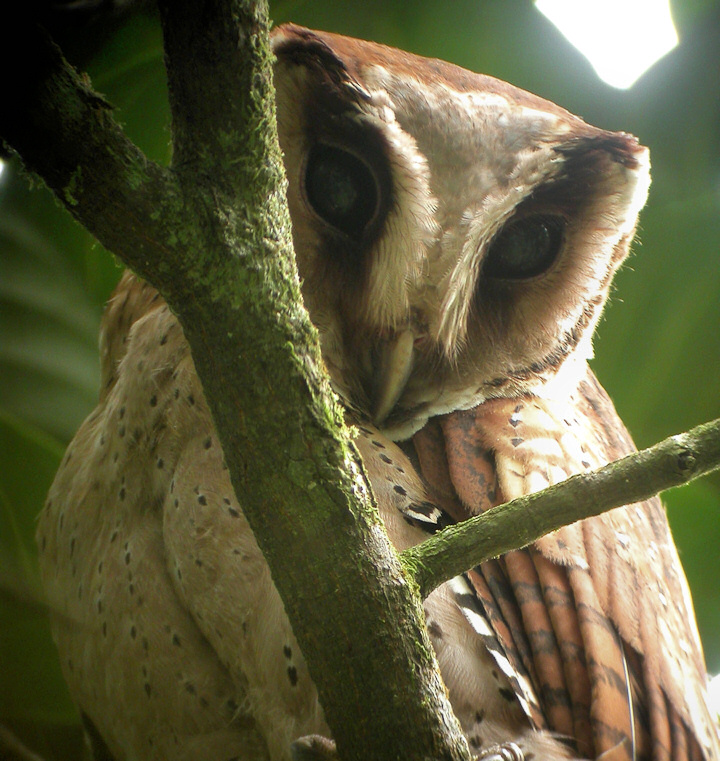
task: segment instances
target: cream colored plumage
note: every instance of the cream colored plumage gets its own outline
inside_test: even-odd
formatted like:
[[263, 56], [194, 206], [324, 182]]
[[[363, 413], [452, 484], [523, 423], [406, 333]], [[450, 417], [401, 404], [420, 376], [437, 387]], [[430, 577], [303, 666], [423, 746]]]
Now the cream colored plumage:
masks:
[[[387, 530], [398, 549], [422, 541], [427, 531], [613, 459], [633, 447], [611, 404], [587, 368], [591, 339], [613, 276], [627, 252], [649, 182], [647, 152], [630, 136], [592, 128], [562, 109], [502, 82], [370, 43], [284, 26], [274, 33], [279, 128], [289, 181], [288, 194], [304, 297], [319, 334], [331, 379], [359, 430], [357, 439]], [[42, 569], [63, 669], [95, 745], [117, 759], [289, 759], [293, 742], [305, 736], [330, 736], [317, 695], [264, 562], [236, 500], [182, 330], [156, 291], [126, 273], [105, 313], [102, 338], [103, 384], [98, 407], [79, 430], [60, 468], [38, 527]], [[425, 601], [429, 631], [452, 702], [472, 749], [486, 759], [717, 760], [720, 754], [705, 702], [704, 665], [687, 589], [661, 506], [653, 500], [572, 526], [444, 584]], [[331, 743], [307, 741], [306, 755], [332, 754]]]

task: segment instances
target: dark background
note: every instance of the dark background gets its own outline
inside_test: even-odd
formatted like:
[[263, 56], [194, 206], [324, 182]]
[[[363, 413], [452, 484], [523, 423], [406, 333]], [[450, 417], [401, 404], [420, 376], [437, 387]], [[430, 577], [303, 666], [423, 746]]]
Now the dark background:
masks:
[[[720, 4], [715, 0], [696, 0], [672, 3], [682, 43], [625, 92], [603, 85], [582, 55], [528, 2], [517, 0], [456, 0], [449, 2], [366, 0], [362, 3], [299, 0], [271, 3], [272, 18], [370, 39], [496, 76], [552, 100], [603, 128], [633, 132], [651, 149], [654, 181], [631, 258], [617, 278], [614, 296], [597, 333], [594, 367], [640, 447], [720, 415]], [[48, 758], [73, 758], [77, 747], [76, 719], [64, 689], [39, 597], [33, 536], [35, 519], [67, 442], [95, 403], [98, 381], [97, 332], [101, 309], [121, 271], [120, 266], [54, 202], [53, 198], [11, 160], [0, 180], [0, 721], [12, 724]], [[73, 63], [89, 71], [94, 85], [116, 106], [116, 115], [134, 141], [156, 162], [169, 160], [169, 127], [159, 26], [150, 5], [123, 13], [98, 2], [89, 9], [46, 11], [46, 20]], [[720, 672], [720, 471], [664, 497], [693, 594], [710, 672]]]

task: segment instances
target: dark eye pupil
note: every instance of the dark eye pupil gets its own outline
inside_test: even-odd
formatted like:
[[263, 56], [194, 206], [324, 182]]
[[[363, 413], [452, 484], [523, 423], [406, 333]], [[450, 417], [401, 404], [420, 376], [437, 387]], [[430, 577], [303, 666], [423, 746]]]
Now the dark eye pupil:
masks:
[[555, 261], [560, 251], [563, 241], [564, 219], [554, 215], [538, 215], [526, 217], [510, 223], [501, 231], [492, 243], [483, 266], [483, 274], [488, 277], [502, 279], [527, 279], [545, 272]]
[[308, 157], [305, 178], [306, 197], [313, 209], [324, 221], [353, 238], [360, 238], [364, 230], [375, 215], [378, 204], [378, 190], [375, 178], [369, 167], [355, 155], [334, 146], [318, 143], [312, 148]]

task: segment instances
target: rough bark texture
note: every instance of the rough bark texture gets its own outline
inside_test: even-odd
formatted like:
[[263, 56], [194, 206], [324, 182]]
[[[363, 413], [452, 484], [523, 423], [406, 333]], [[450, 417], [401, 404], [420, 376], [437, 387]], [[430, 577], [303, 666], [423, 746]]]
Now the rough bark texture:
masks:
[[22, 66], [6, 62], [5, 71], [17, 71], [0, 124], [0, 135], [53, 190], [71, 213], [127, 264], [159, 289], [181, 321], [217, 427], [235, 488], [269, 564], [320, 695], [341, 754], [345, 759], [468, 759], [468, 749], [445, 694], [425, 630], [419, 598], [376, 516], [355, 447], [351, 444], [323, 370], [315, 332], [301, 303], [284, 194], [284, 177], [276, 136], [265, 4], [245, 2], [187, 2], [161, 4], [173, 122], [174, 159], [170, 170], [152, 164], [130, 143], [113, 120], [108, 106], [64, 61], [48, 40], [25, 29]]

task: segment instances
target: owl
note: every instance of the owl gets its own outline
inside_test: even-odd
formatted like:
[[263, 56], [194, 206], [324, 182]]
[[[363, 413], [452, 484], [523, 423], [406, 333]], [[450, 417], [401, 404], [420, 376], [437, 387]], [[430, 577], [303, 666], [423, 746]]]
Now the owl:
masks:
[[[332, 383], [348, 413], [386, 529], [398, 550], [420, 543], [430, 532], [624, 455], [634, 448], [608, 397], [588, 369], [592, 336], [616, 271], [626, 256], [649, 185], [649, 154], [632, 136], [594, 128], [561, 108], [503, 82], [375, 44], [285, 24], [273, 33], [279, 135], [285, 159], [294, 239], [303, 293]], [[37, 533], [42, 571], [62, 666], [97, 758], [210, 761], [324, 758], [335, 754], [322, 707], [269, 572], [242, 512], [242, 495], [233, 493], [217, 437], [182, 329], [157, 291], [127, 272], [105, 310], [101, 335], [102, 382], [99, 403], [70, 444], [41, 515]], [[529, 546], [483, 564], [433, 590], [424, 603], [429, 633], [450, 699], [474, 755], [489, 760], [712, 761], [720, 756], [706, 701], [704, 664], [689, 593], [661, 504], [655, 498], [565, 527]]]

